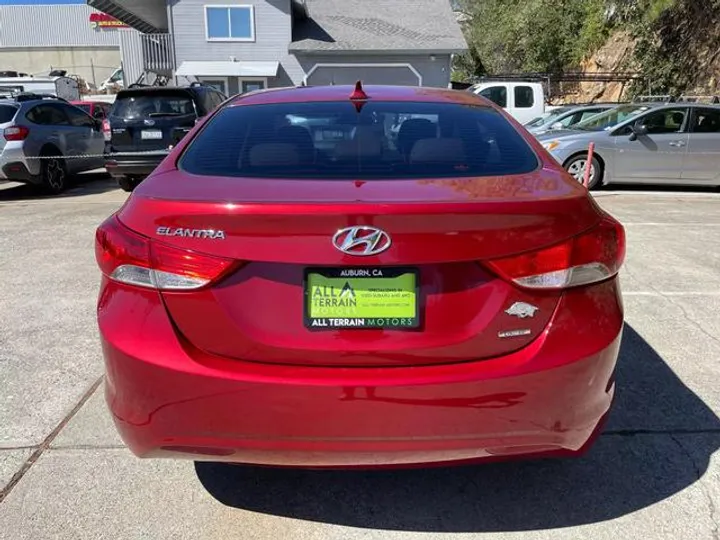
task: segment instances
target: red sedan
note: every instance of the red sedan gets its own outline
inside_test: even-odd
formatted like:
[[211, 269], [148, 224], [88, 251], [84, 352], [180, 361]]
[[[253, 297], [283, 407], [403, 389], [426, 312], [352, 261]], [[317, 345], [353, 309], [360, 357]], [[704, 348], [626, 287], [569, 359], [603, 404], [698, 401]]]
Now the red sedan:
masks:
[[623, 324], [623, 310], [617, 275], [624, 258], [625, 243], [623, 227], [600, 208], [529, 134], [488, 101], [469, 93], [423, 88], [358, 86], [277, 89], [238, 97], [199, 123], [117, 212], [98, 228], [95, 253], [103, 276], [97, 312], [107, 370], [106, 394], [117, 428], [132, 451], [142, 457], [183, 456], [198, 459], [300, 467], [371, 467], [471, 461], [497, 457], [579, 454], [592, 443], [611, 407], [615, 388], [614, 375]]

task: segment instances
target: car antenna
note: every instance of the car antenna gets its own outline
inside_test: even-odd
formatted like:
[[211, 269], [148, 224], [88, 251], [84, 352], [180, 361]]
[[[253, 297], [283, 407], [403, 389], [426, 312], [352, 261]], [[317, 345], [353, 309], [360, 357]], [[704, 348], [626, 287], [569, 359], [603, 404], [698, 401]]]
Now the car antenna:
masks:
[[349, 98], [354, 105], [358, 113], [361, 113], [362, 108], [369, 99], [369, 97], [363, 88], [362, 83], [359, 79], [356, 83], [354, 91], [351, 94]]

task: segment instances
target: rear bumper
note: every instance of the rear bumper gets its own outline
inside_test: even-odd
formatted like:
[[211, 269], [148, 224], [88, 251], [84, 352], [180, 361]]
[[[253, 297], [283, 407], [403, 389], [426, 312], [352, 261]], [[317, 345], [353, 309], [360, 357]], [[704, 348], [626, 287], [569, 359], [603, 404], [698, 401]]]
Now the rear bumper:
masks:
[[105, 167], [108, 173], [114, 178], [125, 177], [123, 176], [142, 178], [149, 176], [168, 154], [166, 153], [157, 153], [159, 154], [139, 155], [135, 157], [125, 157], [119, 156], [106, 158], [105, 163]]
[[40, 183], [40, 177], [28, 170], [27, 166], [24, 162], [16, 161], [8, 162], [1, 166], [2, 174], [2, 178], [10, 181], [35, 184]]
[[40, 177], [41, 167], [39, 159], [27, 159], [21, 143], [13, 142], [8, 142], [0, 153], [0, 178], [9, 181], [38, 184], [41, 182]]
[[[218, 358], [198, 351], [177, 335], [156, 293], [104, 281], [98, 311], [107, 371], [106, 396], [119, 432], [132, 451], [142, 457], [184, 456], [191, 459], [308, 467], [395, 466], [485, 459], [523, 455], [574, 454], [589, 446], [610, 409], [614, 393], [614, 373], [622, 330], [622, 307], [615, 282], [596, 286], [593, 291], [571, 292], [564, 298], [554, 321], [540, 338], [524, 349], [504, 357], [484, 361], [423, 367], [389, 368], [333, 368], [269, 365]], [[571, 316], [572, 304], [593, 301], [604, 311], [590, 321]]]

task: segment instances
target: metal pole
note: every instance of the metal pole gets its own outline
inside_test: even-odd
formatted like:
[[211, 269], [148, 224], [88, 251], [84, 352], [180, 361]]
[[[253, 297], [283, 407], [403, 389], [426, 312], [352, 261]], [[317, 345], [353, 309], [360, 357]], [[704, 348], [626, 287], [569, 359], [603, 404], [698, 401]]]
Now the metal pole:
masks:
[[97, 87], [95, 68], [94, 63], [92, 57], [90, 57], [90, 63], [92, 78], [93, 85], [96, 89]]
[[595, 143], [590, 141], [588, 152], [587, 160], [584, 173], [583, 185], [588, 188], [591, 170], [592, 168], [592, 160], [594, 155], [594, 151]]

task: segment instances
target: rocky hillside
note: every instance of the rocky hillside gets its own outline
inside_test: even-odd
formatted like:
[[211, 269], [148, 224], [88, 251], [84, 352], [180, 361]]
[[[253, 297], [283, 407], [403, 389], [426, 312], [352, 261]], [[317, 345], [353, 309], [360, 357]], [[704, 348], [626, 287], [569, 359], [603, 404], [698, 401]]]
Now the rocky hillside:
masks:
[[[578, 70], [590, 75], [598, 73], [614, 73], [625, 72], [632, 65], [636, 42], [625, 30], [614, 32], [599, 49], [581, 61]], [[600, 101], [613, 102], [621, 101], [627, 97], [633, 86], [623, 82], [581, 82], [574, 86], [568, 86], [567, 91], [562, 93], [560, 102], [579, 103]]]

